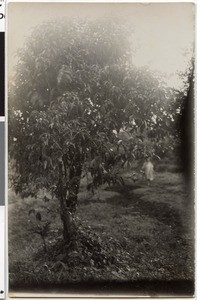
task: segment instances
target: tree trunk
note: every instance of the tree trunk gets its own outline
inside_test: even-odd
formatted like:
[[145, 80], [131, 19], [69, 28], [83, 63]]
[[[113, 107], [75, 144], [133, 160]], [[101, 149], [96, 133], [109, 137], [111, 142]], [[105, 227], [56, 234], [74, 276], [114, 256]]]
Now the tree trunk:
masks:
[[[79, 188], [80, 182], [81, 168], [76, 168], [74, 174], [73, 172], [73, 168], [69, 173], [69, 178], [65, 178], [63, 170], [64, 168], [62, 162], [60, 162], [59, 165], [59, 182], [57, 191], [59, 202], [60, 200], [60, 214], [63, 225], [63, 236], [64, 240], [67, 244], [70, 242], [75, 230], [74, 226], [73, 217], [74, 212], [75, 214], [77, 203], [77, 196]], [[67, 183], [64, 187], [64, 179]]]
[[59, 198], [60, 204], [60, 215], [63, 225], [63, 238], [66, 243], [69, 243], [71, 238], [70, 222], [69, 213], [66, 203], [66, 199], [64, 194], [63, 175], [63, 166], [62, 162], [59, 162], [59, 179], [58, 186], [56, 192], [58, 200]]
[[64, 241], [68, 244], [70, 241], [72, 236], [71, 225], [71, 218], [69, 214], [69, 212], [67, 208], [63, 208], [63, 210], [61, 207], [61, 218], [63, 225], [63, 235]]

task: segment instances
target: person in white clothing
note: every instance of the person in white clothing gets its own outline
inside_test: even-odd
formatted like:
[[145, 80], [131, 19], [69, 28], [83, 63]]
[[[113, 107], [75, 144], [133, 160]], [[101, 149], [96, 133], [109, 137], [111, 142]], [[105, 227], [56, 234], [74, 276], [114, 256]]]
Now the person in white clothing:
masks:
[[154, 179], [154, 167], [149, 157], [147, 157], [146, 160], [143, 165], [142, 169], [144, 172], [145, 177], [148, 183], [149, 186]]

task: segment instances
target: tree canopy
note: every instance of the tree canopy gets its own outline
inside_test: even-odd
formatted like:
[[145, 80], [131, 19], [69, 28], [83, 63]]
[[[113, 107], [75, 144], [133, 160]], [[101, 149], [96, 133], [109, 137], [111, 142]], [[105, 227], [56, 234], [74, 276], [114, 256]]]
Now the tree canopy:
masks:
[[[53, 193], [60, 199], [62, 211], [66, 209], [71, 213], [75, 211], [80, 181], [84, 164], [88, 163], [91, 170], [94, 183], [101, 184], [105, 176], [111, 172], [110, 166], [122, 158], [119, 151], [122, 146], [124, 154], [124, 160], [135, 160], [143, 157], [145, 153], [151, 154], [163, 151], [164, 146], [170, 146], [167, 140], [172, 140], [172, 133], [171, 129], [174, 121], [174, 114], [171, 108], [174, 100], [169, 97], [168, 91], [164, 89], [161, 82], [149, 71], [143, 68], [137, 69], [132, 63], [132, 45], [130, 35], [127, 28], [116, 21], [96, 21], [63, 20], [48, 22], [35, 29], [23, 48], [18, 51], [19, 58], [15, 78], [9, 88], [9, 147], [10, 155], [14, 160], [16, 174], [13, 181], [16, 192], [25, 192], [35, 196], [39, 189], [44, 188]], [[127, 138], [120, 139], [121, 132], [126, 132]]]

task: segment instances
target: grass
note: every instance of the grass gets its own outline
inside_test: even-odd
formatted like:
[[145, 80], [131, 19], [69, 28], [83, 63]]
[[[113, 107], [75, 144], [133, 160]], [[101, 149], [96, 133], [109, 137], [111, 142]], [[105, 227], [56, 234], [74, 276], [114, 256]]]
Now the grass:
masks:
[[[135, 183], [129, 178], [127, 172], [123, 175], [125, 179], [125, 187], [118, 186], [110, 188], [103, 186], [93, 195], [85, 190], [85, 181], [81, 184], [77, 214], [83, 235], [78, 237], [76, 251], [71, 251], [69, 255], [65, 257], [66, 250], [63, 248], [61, 239], [62, 229], [55, 198], [46, 203], [42, 202], [43, 192], [36, 198], [27, 198], [22, 200], [11, 191], [9, 197], [9, 257], [10, 287], [14, 289], [18, 286], [26, 286], [44, 284], [59, 284], [71, 282], [90, 281], [120, 281], [161, 280], [165, 281], [176, 280], [193, 280], [194, 274], [194, 266], [193, 223], [191, 216], [193, 209], [191, 197], [187, 191], [183, 176], [179, 173], [165, 172], [157, 172], [155, 180], [150, 188], [141, 178]], [[51, 226], [46, 242], [49, 253], [44, 253], [42, 240], [39, 235], [33, 234], [31, 230], [33, 216], [28, 216], [28, 211], [33, 207], [39, 209], [43, 216], [43, 222], [50, 216]], [[91, 235], [91, 241], [87, 246], [87, 242]], [[96, 252], [96, 257], [91, 253]]]

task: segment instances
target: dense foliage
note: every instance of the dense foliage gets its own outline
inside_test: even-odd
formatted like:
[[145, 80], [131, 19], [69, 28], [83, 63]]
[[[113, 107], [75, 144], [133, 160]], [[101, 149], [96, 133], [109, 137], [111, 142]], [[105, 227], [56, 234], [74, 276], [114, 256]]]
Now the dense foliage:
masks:
[[95, 187], [105, 182], [115, 181], [118, 177], [113, 172], [113, 166], [118, 163], [123, 166], [126, 161], [131, 162], [147, 154], [159, 155], [168, 148], [173, 146], [172, 128], [174, 120], [174, 113], [171, 108], [175, 99], [171, 98], [168, 91], [163, 88], [162, 83], [147, 70], [143, 69], [136, 69], [132, 64], [131, 42], [127, 28], [113, 21], [61, 21], [49, 22], [34, 30], [24, 47], [18, 54], [19, 59], [14, 80], [10, 85], [9, 98], [9, 150], [10, 156], [13, 160], [15, 170], [13, 180], [13, 184], [16, 191], [25, 195], [36, 195], [39, 190], [43, 188], [55, 195], [60, 203], [60, 213], [64, 228], [64, 239], [69, 241], [74, 229], [72, 225], [73, 215], [76, 209], [77, 199], [81, 177], [90, 172], [92, 180], [89, 184]]

